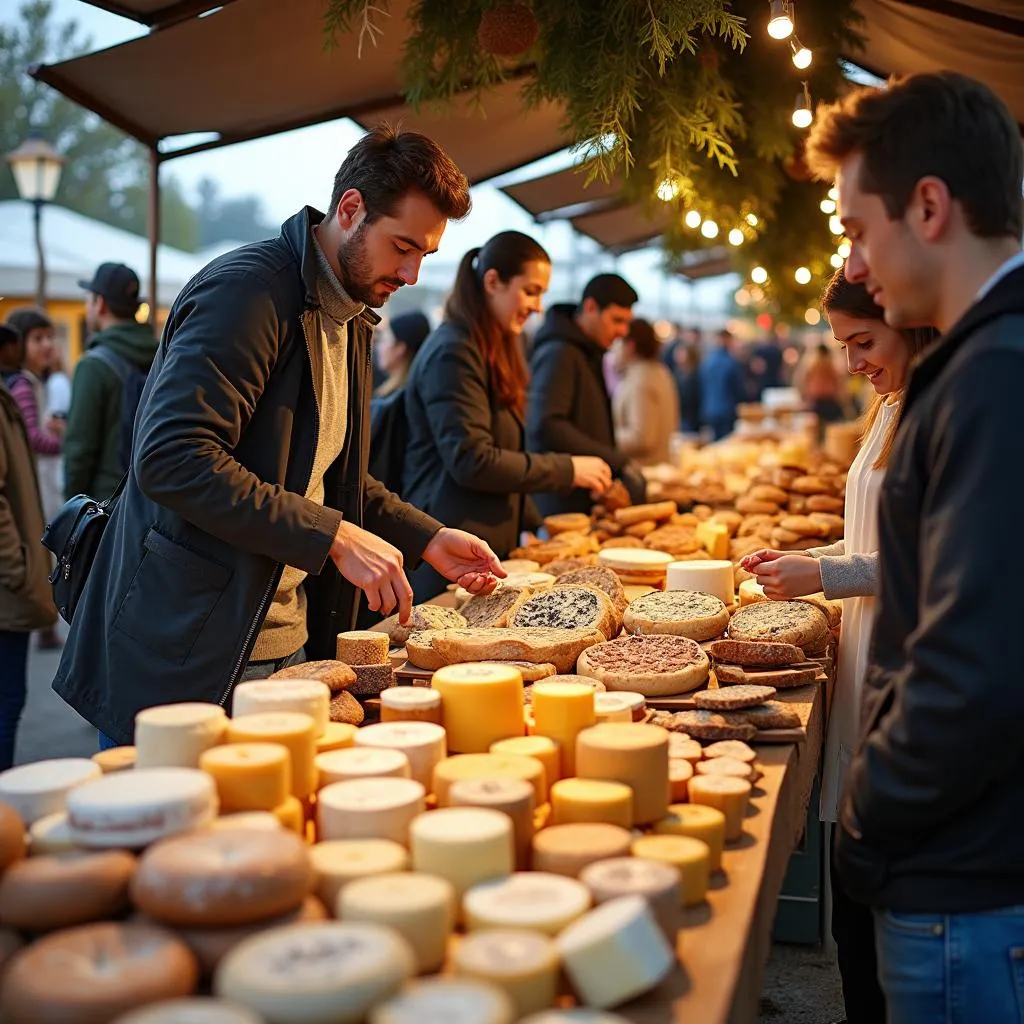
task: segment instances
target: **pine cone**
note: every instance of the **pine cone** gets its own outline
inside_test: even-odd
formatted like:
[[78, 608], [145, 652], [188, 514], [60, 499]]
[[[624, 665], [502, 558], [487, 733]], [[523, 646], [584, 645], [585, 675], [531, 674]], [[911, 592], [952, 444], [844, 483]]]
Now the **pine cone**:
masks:
[[497, 57], [514, 57], [530, 49], [536, 41], [539, 33], [539, 25], [532, 10], [522, 3], [511, 0], [490, 8], [482, 15], [477, 32], [478, 43], [487, 52]]

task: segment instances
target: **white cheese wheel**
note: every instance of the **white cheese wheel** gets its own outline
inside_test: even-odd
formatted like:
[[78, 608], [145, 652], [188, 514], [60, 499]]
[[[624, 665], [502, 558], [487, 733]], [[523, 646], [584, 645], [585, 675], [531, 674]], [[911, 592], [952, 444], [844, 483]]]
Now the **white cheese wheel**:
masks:
[[500, 988], [475, 979], [439, 977], [422, 980], [409, 986], [399, 995], [375, 1008], [368, 1018], [368, 1024], [432, 1024], [437, 1021], [446, 1024], [512, 1024], [515, 1014], [512, 1002]]
[[588, 887], [597, 905], [623, 896], [638, 895], [646, 899], [667, 941], [674, 947], [681, 924], [682, 877], [678, 868], [668, 863], [632, 856], [595, 862], [580, 873], [580, 881]]
[[489, 982], [504, 990], [514, 1004], [517, 1018], [551, 1006], [555, 1001], [559, 971], [559, 958], [556, 945], [549, 937], [530, 931], [497, 929], [470, 934], [460, 941], [454, 954], [454, 970], [457, 975]]
[[36, 820], [29, 829], [29, 853], [33, 856], [64, 853], [82, 849], [72, 834], [66, 814], [62, 812]]
[[331, 784], [365, 778], [394, 777], [411, 778], [411, 770], [408, 759], [402, 751], [360, 746], [353, 746], [316, 755], [315, 761], [321, 788]]
[[440, 693], [428, 687], [399, 685], [388, 688], [381, 692], [380, 699], [381, 722], [385, 723], [405, 721], [421, 721], [441, 725], [443, 720]]
[[226, 814], [211, 821], [207, 827], [214, 830], [237, 829], [241, 828], [263, 831], [276, 831], [282, 828], [282, 823], [276, 815], [270, 811], [252, 811]]
[[367, 923], [322, 922], [291, 925], [261, 933], [236, 946], [219, 965], [214, 978], [215, 994], [246, 1006], [277, 1024], [359, 1024], [375, 1004], [397, 991], [415, 972], [415, 958], [407, 942], [391, 929]]
[[247, 1008], [214, 998], [195, 997], [165, 1001], [138, 1009], [119, 1017], [111, 1024], [263, 1024], [263, 1019]]
[[390, 840], [337, 840], [319, 842], [312, 845], [309, 851], [316, 876], [315, 891], [321, 902], [333, 912], [337, 906], [338, 895], [347, 884], [355, 879], [375, 874], [405, 871], [409, 868], [410, 859], [407, 848]]
[[373, 875], [354, 880], [341, 891], [337, 905], [337, 915], [341, 920], [369, 922], [392, 928], [405, 938], [416, 956], [418, 973], [427, 973], [439, 970], [445, 962], [448, 938], [454, 927], [455, 913], [455, 892], [450, 882], [438, 876], [412, 872]]
[[73, 789], [85, 783], [98, 779], [102, 774], [100, 766], [88, 758], [61, 758], [40, 761], [12, 768], [0, 773], [0, 800], [16, 810], [27, 828], [39, 819], [65, 810], [67, 794]]
[[633, 722], [632, 702], [628, 697], [624, 698], [617, 692], [594, 693], [594, 703], [595, 719], [598, 724], [605, 722]]
[[216, 817], [217, 809], [216, 787], [212, 778], [198, 769], [182, 768], [154, 768], [107, 774], [68, 793], [67, 814], [72, 835], [81, 846], [138, 848], [177, 833], [205, 826]]
[[669, 566], [674, 560], [672, 556], [663, 552], [639, 548], [609, 548], [601, 549], [598, 555], [599, 564], [619, 572], [647, 574], [664, 574]]
[[357, 731], [354, 744], [358, 747], [383, 748], [402, 752], [408, 760], [412, 778], [418, 782], [429, 792], [432, 784], [434, 767], [447, 756], [446, 733], [440, 725], [428, 722], [405, 721], [381, 723], [365, 726]]
[[658, 926], [647, 902], [642, 896], [622, 896], [602, 904], [567, 927], [556, 939], [565, 970], [582, 1002], [589, 1006], [601, 1008], [615, 1007], [654, 988], [669, 974], [675, 962], [674, 955]]
[[712, 595], [719, 598], [726, 606], [732, 605], [736, 598], [733, 562], [726, 560], [673, 561], [666, 569], [666, 591], [693, 591]]
[[523, 871], [495, 881], [483, 883], [470, 889], [463, 898], [463, 910], [467, 927], [472, 930], [496, 928], [522, 928], [553, 936], [589, 909], [592, 900], [588, 888], [580, 882], [564, 876], [537, 871]]
[[318, 838], [325, 840], [364, 839], [387, 839], [407, 846], [409, 841], [409, 827], [413, 819], [426, 809], [424, 786], [412, 779], [396, 777], [354, 779], [329, 785], [319, 791], [317, 799]]
[[586, 1008], [575, 1008], [573, 1009], [550, 1009], [522, 1018], [517, 1024], [631, 1024], [627, 1019], [619, 1015], [601, 1010]]
[[135, 717], [136, 768], [198, 768], [201, 753], [223, 741], [227, 719], [224, 709], [219, 704], [196, 702], [153, 706], [138, 712]]
[[321, 737], [330, 721], [330, 708], [331, 692], [326, 684], [317, 680], [281, 678], [240, 683], [234, 689], [232, 701], [232, 718], [238, 718], [250, 714], [284, 712], [296, 712], [309, 715], [314, 720], [314, 737]]

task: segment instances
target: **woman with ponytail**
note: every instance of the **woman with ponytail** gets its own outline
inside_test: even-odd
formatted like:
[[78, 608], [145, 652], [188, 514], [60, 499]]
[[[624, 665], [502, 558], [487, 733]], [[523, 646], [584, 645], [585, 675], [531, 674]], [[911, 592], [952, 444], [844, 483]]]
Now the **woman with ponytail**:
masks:
[[[799, 553], [763, 549], [743, 560], [743, 568], [754, 573], [770, 600], [786, 600], [823, 591], [828, 599], [843, 599], [843, 620], [838, 656], [837, 677], [827, 729], [820, 810], [821, 820], [836, 823], [838, 799], [859, 734], [860, 696], [867, 665], [878, 583], [878, 504], [882, 481], [896, 435], [907, 381], [914, 359], [938, 334], [930, 328], [896, 330], [885, 323], [883, 309], [876, 304], [863, 285], [847, 282], [844, 268], [837, 271], [826, 288], [822, 306], [840, 348], [845, 351], [850, 373], [865, 375], [876, 394], [866, 414], [860, 448], [847, 476], [844, 541]], [[832, 933], [836, 942], [848, 1024], [872, 1024], [886, 1020], [885, 1001], [877, 977], [873, 914], [869, 908], [853, 901], [843, 890], [832, 865]]]
[[[482, 248], [469, 250], [462, 259], [442, 322], [417, 353], [405, 392], [408, 445], [403, 471], [402, 497], [452, 527], [470, 530], [486, 541], [501, 558], [518, 544], [521, 531], [538, 527], [541, 521], [528, 495], [534, 491], [568, 490], [580, 486], [601, 494], [611, 485], [611, 470], [601, 458], [525, 452], [524, 418], [528, 375], [520, 336], [529, 317], [541, 310], [541, 298], [550, 285], [551, 258], [533, 238], [512, 230], [493, 236]], [[422, 566], [410, 576], [417, 602], [437, 595], [446, 582], [428, 566]]]

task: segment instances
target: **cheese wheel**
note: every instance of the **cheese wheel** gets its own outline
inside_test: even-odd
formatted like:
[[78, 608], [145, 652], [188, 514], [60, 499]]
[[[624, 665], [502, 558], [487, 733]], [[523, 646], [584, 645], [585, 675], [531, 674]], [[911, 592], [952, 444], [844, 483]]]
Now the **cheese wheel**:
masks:
[[560, 770], [561, 757], [558, 743], [549, 737], [534, 735], [503, 739], [492, 744], [489, 752], [493, 754], [533, 757], [544, 766], [545, 784], [545, 791], [542, 802], [547, 800], [550, 785], [561, 777]]
[[408, 759], [402, 751], [356, 746], [318, 754], [315, 761], [321, 787], [356, 779], [390, 777], [411, 778], [411, 771]]
[[297, 797], [289, 795], [283, 803], [272, 809], [272, 813], [278, 821], [282, 828], [300, 836], [305, 836], [305, 813], [303, 805]]
[[206, 828], [218, 830], [246, 828], [264, 831], [276, 831], [282, 828], [282, 824], [279, 818], [273, 813], [269, 811], [254, 811], [233, 813], [216, 818]]
[[137, 753], [135, 746], [119, 746], [100, 751], [92, 755], [91, 760], [98, 764], [104, 774], [111, 772], [126, 770], [136, 767]]
[[477, 979], [438, 977], [425, 979], [407, 987], [403, 992], [377, 1007], [370, 1014], [367, 1024], [424, 1024], [429, 1021], [447, 1024], [513, 1024], [515, 1008], [506, 993], [497, 987]]
[[124, 851], [85, 852], [35, 856], [11, 865], [0, 880], [0, 924], [24, 931], [45, 932], [118, 916], [129, 908], [128, 884], [136, 869], [136, 858]]
[[574, 778], [558, 781], [551, 789], [552, 824], [559, 825], [577, 822], [601, 822], [631, 829], [633, 822], [633, 790], [623, 783]]
[[666, 572], [666, 591], [693, 591], [717, 596], [727, 607], [735, 603], [736, 593], [733, 562], [724, 559], [681, 561], [669, 563]]
[[67, 817], [72, 836], [79, 845], [89, 847], [139, 848], [177, 833], [206, 826], [217, 814], [216, 789], [212, 777], [195, 768], [153, 768], [107, 774], [73, 790], [67, 796]]
[[406, 847], [389, 840], [339, 840], [318, 842], [310, 847], [309, 852], [316, 878], [314, 891], [321, 902], [333, 912], [337, 906], [338, 897], [343, 888], [354, 879], [376, 874], [406, 871], [411, 861]]
[[655, 987], [670, 973], [676, 959], [659, 928], [646, 900], [640, 895], [618, 897], [601, 904], [566, 928], [556, 940], [565, 970], [582, 1002], [589, 1006], [601, 1008], [614, 1007]]
[[456, 909], [458, 915], [463, 894], [474, 885], [511, 874], [514, 867], [514, 846], [511, 822], [507, 816], [491, 809], [470, 807], [453, 807], [425, 813], [415, 818], [409, 830], [413, 870], [445, 877], [454, 887], [458, 901]]
[[322, 736], [330, 720], [330, 708], [331, 692], [326, 684], [318, 680], [279, 678], [240, 683], [234, 688], [232, 700], [232, 717], [236, 719], [251, 714], [285, 712], [295, 712], [309, 715], [314, 721], [314, 737]]
[[507, 814], [512, 824], [517, 868], [524, 869], [529, 867], [531, 844], [534, 832], [535, 792], [531, 783], [521, 779], [467, 779], [455, 783], [449, 788], [448, 798], [450, 806], [470, 806], [485, 807]]
[[595, 706], [593, 689], [581, 683], [542, 681], [532, 685], [532, 705], [535, 734], [549, 737], [559, 743], [561, 758], [560, 777], [570, 777], [576, 774], [575, 760], [576, 738], [581, 731], [595, 724]]
[[67, 853], [77, 851], [82, 849], [73, 836], [65, 813], [51, 814], [34, 822], [29, 831], [29, 852], [33, 856]]
[[414, 818], [426, 810], [425, 788], [415, 780], [399, 777], [361, 778], [331, 784], [320, 791], [317, 798], [318, 839], [325, 840], [367, 839], [385, 839], [409, 846], [409, 826]]
[[100, 767], [88, 758], [61, 758], [40, 761], [9, 769], [0, 774], [0, 801], [12, 807], [19, 815], [26, 829], [39, 818], [65, 810], [67, 794], [76, 787], [99, 778], [102, 773]]
[[297, 924], [257, 934], [233, 949], [217, 968], [214, 980], [215, 994], [246, 1006], [276, 1024], [360, 1024], [373, 1006], [399, 989], [415, 972], [415, 957], [407, 942], [393, 930], [370, 923], [328, 922]]
[[383, 665], [389, 664], [389, 638], [387, 634], [368, 630], [357, 630], [339, 633], [336, 638], [336, 659], [350, 666]]
[[262, 1018], [246, 1008], [213, 998], [196, 997], [170, 1000], [135, 1010], [117, 1018], [112, 1024], [263, 1024]]
[[441, 694], [443, 719], [450, 751], [458, 754], [485, 753], [495, 741], [524, 734], [523, 709], [523, 684], [520, 672], [509, 665], [470, 663], [443, 667], [433, 674], [431, 686]]
[[454, 971], [456, 975], [475, 978], [493, 984], [504, 991], [514, 1004], [516, 1018], [551, 1006], [555, 1001], [560, 964], [557, 948], [550, 938], [530, 931], [506, 929], [472, 933], [461, 940], [454, 954]]
[[450, 882], [438, 876], [412, 872], [373, 875], [354, 880], [340, 892], [336, 913], [341, 920], [374, 923], [394, 929], [409, 943], [416, 959], [418, 974], [439, 970], [445, 962], [448, 938], [454, 927], [455, 913], [455, 892]]
[[668, 863], [631, 856], [600, 861], [586, 867], [580, 874], [580, 880], [589, 890], [596, 905], [624, 896], [639, 895], [646, 900], [666, 940], [674, 947], [681, 924], [682, 876], [678, 868]]
[[644, 722], [647, 716], [646, 697], [642, 694], [634, 691], [616, 690], [613, 695], [619, 700], [627, 702], [630, 708], [633, 722]]
[[380, 698], [381, 703], [380, 710], [381, 722], [386, 723], [405, 721], [420, 721], [439, 725], [443, 724], [441, 697], [440, 693], [432, 688], [417, 686], [395, 686], [382, 691]]
[[646, 824], [665, 816], [669, 802], [668, 757], [668, 732], [658, 726], [634, 723], [607, 723], [582, 731], [577, 738], [577, 775], [581, 778], [620, 782], [633, 788], [633, 806], [634, 824]]
[[224, 709], [218, 703], [186, 702], [151, 707], [138, 712], [135, 717], [136, 768], [198, 768], [200, 756], [204, 751], [222, 742], [227, 720]]
[[468, 929], [516, 928], [534, 931], [553, 936], [589, 909], [592, 900], [586, 886], [572, 878], [540, 871], [522, 871], [504, 878], [480, 884], [470, 889], [463, 898], [463, 914]]
[[467, 754], [450, 757], [438, 764], [434, 771], [433, 788], [438, 807], [448, 807], [450, 787], [456, 782], [471, 779], [520, 779], [529, 782], [534, 787], [536, 804], [540, 805], [546, 801], [547, 783], [543, 766], [536, 758], [517, 755], [493, 754]]
[[617, 1024], [631, 1024], [628, 1020], [620, 1015], [600, 1010], [588, 1008], [578, 1008], [574, 1009], [551, 1009], [530, 1015], [521, 1019], [517, 1024], [571, 1024]]
[[759, 777], [758, 769], [750, 763], [730, 757], [718, 756], [720, 757], [706, 757], [695, 766], [696, 773], [700, 775], [714, 775], [729, 776], [753, 782]]
[[446, 731], [439, 725], [427, 722], [382, 723], [359, 728], [355, 740], [355, 746], [396, 750], [402, 752], [408, 760], [412, 778], [418, 782], [429, 792], [432, 784], [434, 767], [447, 756]]
[[699, 741], [691, 739], [684, 734], [669, 733], [669, 760], [687, 760], [693, 767], [704, 758], [704, 751]]
[[213, 778], [216, 784], [221, 813], [246, 811], [270, 811], [285, 801], [291, 790], [291, 761], [288, 749], [281, 744], [271, 743], [233, 743], [210, 748], [200, 756], [199, 766]]
[[700, 775], [691, 779], [687, 790], [690, 803], [713, 807], [722, 812], [725, 818], [725, 841], [735, 841], [742, 837], [743, 821], [747, 812], [752, 786], [748, 781], [728, 776], [714, 775]]
[[199, 978], [195, 961], [185, 945], [165, 930], [142, 924], [99, 923], [60, 931], [45, 937], [22, 950], [10, 963], [3, 980], [4, 1024], [103, 1024], [130, 1010], [161, 1000], [192, 994]]
[[641, 548], [615, 548], [609, 547], [601, 550], [598, 554], [598, 561], [600, 565], [628, 575], [640, 575], [649, 574], [653, 577], [664, 576], [668, 567], [674, 560], [671, 555], [658, 551]]
[[292, 795], [301, 800], [313, 794], [317, 787], [317, 775], [315, 763], [316, 749], [316, 724], [311, 716], [298, 712], [283, 711], [250, 714], [228, 721], [227, 740], [231, 743], [263, 742], [280, 743], [288, 749], [291, 756], [292, 778]]
[[336, 722], [328, 722], [323, 734], [315, 739], [315, 750], [317, 754], [333, 750], [351, 747], [354, 743], [357, 727], [351, 724]]
[[743, 741], [731, 740], [710, 743], [705, 752], [705, 756], [710, 759], [725, 757], [751, 764], [756, 760], [756, 752]]
[[574, 823], [552, 826], [540, 831], [533, 839], [533, 865], [535, 870], [549, 872], [575, 878], [589, 864], [599, 860], [629, 855], [632, 836], [626, 829], [614, 825], [599, 823]]
[[298, 906], [314, 887], [315, 873], [304, 843], [289, 831], [205, 830], [157, 843], [143, 854], [130, 886], [134, 904], [149, 917], [161, 923], [185, 927], [223, 927], [254, 922], [288, 912]]
[[612, 722], [633, 722], [632, 705], [630, 701], [621, 697], [619, 693], [612, 692], [594, 693], [595, 723]]
[[0, 874], [11, 864], [25, 857], [27, 849], [25, 826], [19, 813], [14, 807], [0, 802]]
[[688, 760], [680, 759], [670, 759], [669, 767], [670, 799], [677, 803], [685, 802], [687, 798], [688, 784], [694, 773], [694, 767]]
[[711, 851], [707, 844], [700, 840], [680, 835], [657, 834], [643, 836], [635, 840], [632, 846], [632, 856], [668, 864], [678, 869], [682, 878], [681, 896], [683, 905], [688, 907], [697, 905], [705, 899], [710, 882]]

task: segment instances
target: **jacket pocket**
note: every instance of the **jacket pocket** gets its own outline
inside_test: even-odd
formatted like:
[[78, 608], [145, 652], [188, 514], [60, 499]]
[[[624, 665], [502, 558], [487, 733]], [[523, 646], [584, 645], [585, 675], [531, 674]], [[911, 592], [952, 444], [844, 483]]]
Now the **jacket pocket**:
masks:
[[169, 539], [151, 528], [145, 538], [143, 556], [114, 618], [113, 627], [150, 650], [178, 664], [186, 661], [233, 574], [231, 569]]

